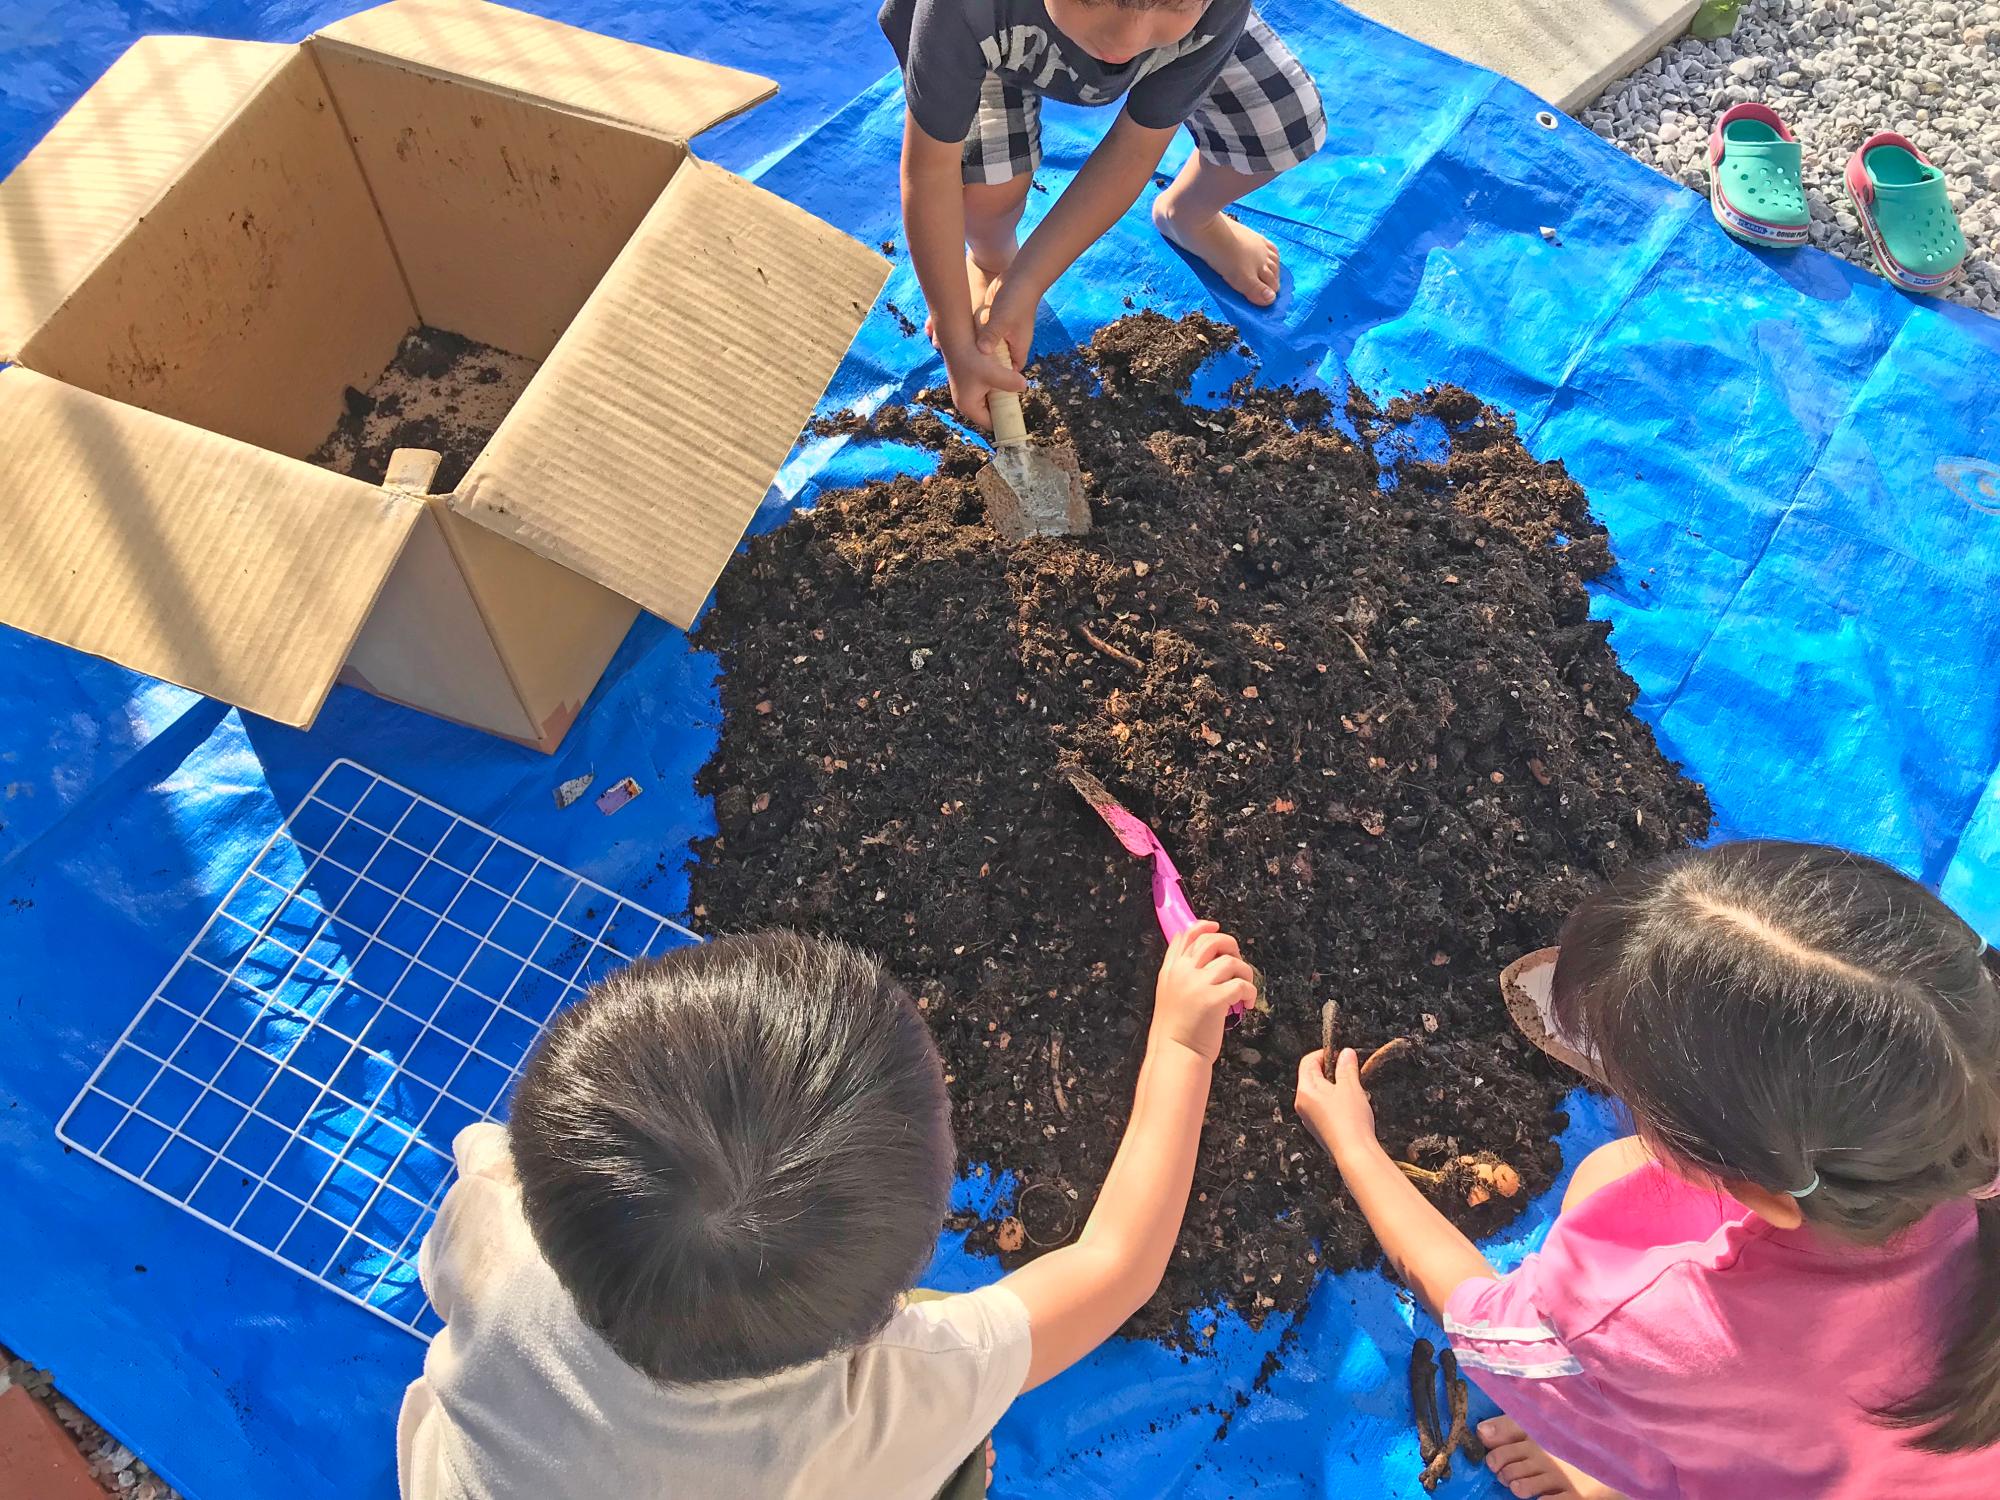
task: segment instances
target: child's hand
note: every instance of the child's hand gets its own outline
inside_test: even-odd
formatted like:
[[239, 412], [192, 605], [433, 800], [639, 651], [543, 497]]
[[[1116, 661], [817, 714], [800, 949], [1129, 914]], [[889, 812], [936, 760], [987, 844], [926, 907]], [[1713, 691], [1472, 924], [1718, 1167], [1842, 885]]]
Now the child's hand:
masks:
[[990, 290], [988, 302], [983, 309], [975, 309], [978, 348], [998, 359], [1003, 346], [1016, 369], [1029, 364], [1040, 294], [1032, 287], [1002, 277]]
[[958, 348], [942, 350], [954, 404], [963, 417], [989, 432], [992, 424], [987, 402], [988, 394], [994, 390], [1019, 392], [1026, 389], [1026, 378], [998, 355], [983, 352], [973, 343]]
[[1379, 1149], [1372, 1107], [1360, 1080], [1358, 1058], [1353, 1048], [1343, 1048], [1337, 1058], [1334, 1078], [1327, 1078], [1324, 1068], [1325, 1051], [1315, 1050], [1300, 1061], [1295, 1107], [1303, 1122], [1338, 1164], [1364, 1149]]
[[1237, 940], [1221, 931], [1215, 922], [1197, 922], [1170, 943], [1157, 980], [1153, 1035], [1180, 1043], [1212, 1064], [1219, 1053], [1225, 1022], [1231, 1007], [1255, 1002], [1254, 970], [1241, 958]]

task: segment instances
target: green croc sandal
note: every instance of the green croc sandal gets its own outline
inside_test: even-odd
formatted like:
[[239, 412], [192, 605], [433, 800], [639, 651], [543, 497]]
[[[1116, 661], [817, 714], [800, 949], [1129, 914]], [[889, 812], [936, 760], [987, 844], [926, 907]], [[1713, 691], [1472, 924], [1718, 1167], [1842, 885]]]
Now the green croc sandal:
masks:
[[1761, 247], [1785, 249], [1802, 247], [1808, 239], [1809, 214], [1800, 179], [1801, 147], [1776, 111], [1758, 103], [1741, 103], [1730, 108], [1714, 123], [1709, 142], [1710, 199], [1712, 215], [1725, 231], [1742, 242]]
[[1916, 293], [1933, 293], [1961, 278], [1967, 247], [1950, 202], [1944, 177], [1905, 136], [1892, 132], [1880, 132], [1868, 138], [1850, 158], [1845, 171], [1845, 185], [1883, 275], [1899, 288]]

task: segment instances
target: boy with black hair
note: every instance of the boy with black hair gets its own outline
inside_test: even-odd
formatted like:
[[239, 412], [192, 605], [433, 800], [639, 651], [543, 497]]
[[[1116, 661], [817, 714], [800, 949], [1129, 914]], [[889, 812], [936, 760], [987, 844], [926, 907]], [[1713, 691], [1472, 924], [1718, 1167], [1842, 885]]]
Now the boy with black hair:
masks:
[[1131, 1122], [1079, 1239], [973, 1293], [921, 1301], [905, 1296], [928, 1260], [947, 1207], [955, 1160], [941, 1060], [916, 1005], [875, 961], [838, 944], [778, 931], [714, 941], [615, 973], [552, 1024], [517, 1088], [509, 1126], [473, 1125], [455, 1143], [461, 1173], [419, 1255], [423, 1283], [444, 1324], [406, 1397], [399, 1426], [399, 1474], [405, 1500], [643, 1500], [919, 1500], [984, 1492], [985, 1435], [1016, 1396], [1067, 1368], [1112, 1334], [1158, 1287], [1185, 1209], [1210, 1077], [1230, 1007], [1254, 999], [1254, 981], [1233, 940], [1205, 922], [1172, 944], [1162, 966]]
[[[1253, 305], [1269, 306], [1280, 288], [1277, 247], [1222, 210], [1308, 157], [1324, 142], [1326, 123], [1320, 95], [1300, 62], [1244, 0], [882, 0], [879, 19], [902, 64], [907, 109], [901, 175], [905, 227], [912, 263], [930, 307], [930, 333], [946, 364], [955, 403], [965, 416], [986, 426], [989, 391], [1021, 391], [1039, 301], [1055, 280], [1135, 203], [1179, 127], [1186, 125], [1198, 149], [1153, 205], [1153, 223], [1166, 238], [1205, 263]], [[1045, 97], [1090, 106], [1126, 101], [1108, 133], [1023, 246], [1015, 236], [1040, 155], [1040, 100]]]

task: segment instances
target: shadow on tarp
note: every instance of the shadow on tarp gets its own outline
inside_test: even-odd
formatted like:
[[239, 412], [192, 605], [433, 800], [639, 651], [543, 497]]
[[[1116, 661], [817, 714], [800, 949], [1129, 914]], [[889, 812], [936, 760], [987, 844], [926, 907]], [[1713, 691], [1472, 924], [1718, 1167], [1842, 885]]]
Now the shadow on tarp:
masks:
[[[1263, 8], [1334, 99], [1327, 149], [1242, 212], [1285, 250], [1286, 293], [1272, 310], [1249, 309], [1130, 214], [1051, 294], [1037, 329], [1041, 349], [1069, 345], [1133, 306], [1205, 311], [1239, 324], [1265, 378], [1388, 394], [1448, 379], [1517, 414], [1528, 445], [1584, 482], [1622, 560], [1594, 599], [1664, 745], [1711, 786], [1723, 831], [1828, 838], [1873, 852], [1937, 884], [1992, 936], [2000, 936], [2000, 706], [1985, 675], [2000, 654], [2000, 519], [1973, 478], [1999, 465], [2000, 323], [1904, 298], [1866, 272], [1819, 254], [1750, 252], [1713, 229], [1701, 200], [1562, 119], [1547, 130], [1521, 90], [1314, 0], [1273, 0]], [[664, 913], [685, 909], [687, 844], [713, 827], [691, 779], [715, 740], [715, 665], [667, 625], [640, 623], [559, 756], [544, 758], [339, 688], [310, 736], [253, 720], [45, 643], [0, 633], [0, 1136], [0, 1339], [55, 1369], [66, 1390], [197, 1500], [352, 1500], [393, 1494], [392, 1414], [421, 1356], [414, 1340], [60, 1149], [52, 1123], [243, 864], [330, 760], [347, 755]], [[1218, 1324], [1214, 1358], [1119, 1344], [1021, 1403], [1002, 1425], [999, 1493], [1009, 1499], [1416, 1493], [1403, 1378], [1413, 1314], [1379, 1275], [1326, 1279], [1273, 1379], [1251, 1389], [1280, 1328]], [[700, 149], [871, 242], [903, 243], [895, 195], [901, 93], [868, 5], [850, 0], [717, 0], [663, 7], [604, 0], [520, 0], [528, 9], [778, 77], [780, 98], [703, 136]], [[142, 30], [295, 40], [362, 0], [260, 5], [209, 0], [44, 0], [0, 20], [0, 164], [11, 164]], [[904, 399], [941, 379], [934, 354], [881, 306], [828, 392], [827, 409]], [[781, 475], [759, 524], [773, 524], [823, 487], [926, 463], [920, 454], [831, 440], [804, 445]], [[1037, 216], [1075, 172], [1109, 116], [1051, 106]], [[582, 773], [638, 777], [645, 793], [616, 816], [553, 807], [552, 787]], [[935, 1278], [966, 1286], [993, 1273], [948, 1236]], [[901, 248], [884, 299], [921, 322], [922, 304]], [[1611, 1131], [1595, 1104], [1574, 1106], [1571, 1157]], [[1543, 1221], [1544, 1203], [1491, 1252], [1511, 1262]], [[1452, 1494], [1494, 1492], [1461, 1473]]]

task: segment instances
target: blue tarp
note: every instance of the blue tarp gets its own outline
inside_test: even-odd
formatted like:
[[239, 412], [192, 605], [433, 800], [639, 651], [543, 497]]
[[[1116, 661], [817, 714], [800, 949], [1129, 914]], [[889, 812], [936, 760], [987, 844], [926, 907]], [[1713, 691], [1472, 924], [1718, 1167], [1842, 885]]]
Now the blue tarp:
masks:
[[[1449, 379], [1514, 412], [1535, 454], [1564, 460], [1587, 488], [1623, 562], [1595, 597], [1664, 745], [1710, 785], [1723, 832], [1826, 838], [1870, 851], [1938, 886], [1990, 935], [2000, 939], [2000, 701], [1989, 674], [2000, 657], [1999, 322], [1902, 298], [1873, 276], [1810, 250], [1778, 258], [1725, 241], [1699, 200], [1562, 119], [1544, 127], [1528, 94], [1320, 2], [1275, 0], [1263, 8], [1322, 82], [1334, 121], [1325, 151], [1259, 196], [1245, 216], [1284, 247], [1286, 291], [1272, 311], [1254, 312], [1158, 241], [1137, 212], [1086, 256], [1046, 304], [1040, 347], [1072, 343], [1136, 303], [1237, 321], [1269, 377], [1398, 391]], [[393, 1494], [392, 1413], [422, 1353], [417, 1342], [59, 1147], [53, 1121], [258, 845], [332, 759], [348, 756], [670, 915], [685, 907], [684, 850], [713, 825], [691, 779], [715, 741], [714, 663], [660, 623], [640, 624], [561, 754], [549, 760], [340, 689], [304, 735], [0, 629], [0, 1334], [196, 1499], [361, 1500]], [[1324, 1281], [1275, 1380], [1250, 1388], [1280, 1329], [1224, 1325], [1208, 1359], [1125, 1343], [1022, 1402], [1001, 1427], [998, 1493], [1011, 1499], [1416, 1493], [1402, 1379], [1412, 1320], [1407, 1303], [1372, 1273]], [[704, 0], [674, 7], [603, 0], [523, 0], [560, 19], [777, 76], [781, 98], [705, 136], [699, 148], [870, 242], [900, 237], [895, 196], [900, 94], [865, 0]], [[17, 0], [0, 11], [0, 164], [12, 164], [137, 34], [168, 30], [291, 41], [359, 4], [173, 0]], [[878, 310], [835, 379], [828, 407], [888, 399], [937, 380], [927, 347]], [[821, 443], [793, 457], [763, 521], [883, 459]], [[640, 778], [648, 793], [615, 817], [553, 807], [551, 787], [588, 769]], [[1059, 191], [1108, 120], [1052, 107], [1042, 181]], [[993, 1274], [946, 1243], [935, 1279], [960, 1286]], [[1584, 1103], [1566, 1145], [1580, 1150], [1609, 1129], [1603, 1109]], [[1545, 1203], [1493, 1254], [1511, 1260], [1547, 1219]], [[905, 262], [884, 297], [919, 304]]]

